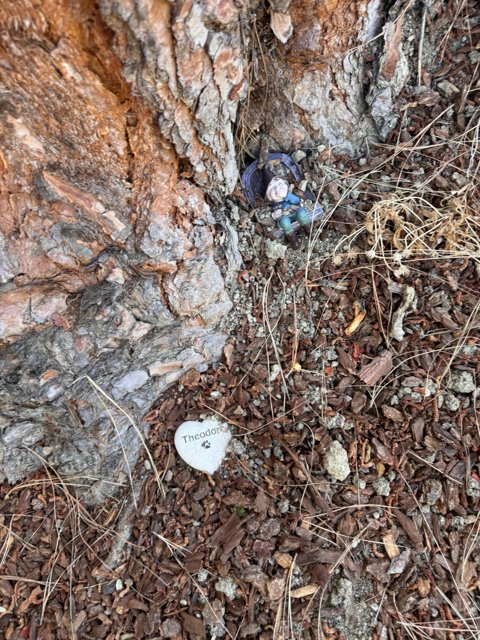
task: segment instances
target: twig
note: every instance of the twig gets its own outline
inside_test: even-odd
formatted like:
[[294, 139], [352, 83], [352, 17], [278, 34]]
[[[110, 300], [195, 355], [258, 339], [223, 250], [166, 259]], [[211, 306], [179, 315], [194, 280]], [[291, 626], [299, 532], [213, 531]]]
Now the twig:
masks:
[[419, 40], [418, 49], [418, 71], [417, 86], [422, 86], [422, 81], [421, 77], [422, 73], [422, 66], [423, 48], [425, 33], [426, 22], [427, 10], [427, 2], [423, 1], [422, 15], [421, 20]]

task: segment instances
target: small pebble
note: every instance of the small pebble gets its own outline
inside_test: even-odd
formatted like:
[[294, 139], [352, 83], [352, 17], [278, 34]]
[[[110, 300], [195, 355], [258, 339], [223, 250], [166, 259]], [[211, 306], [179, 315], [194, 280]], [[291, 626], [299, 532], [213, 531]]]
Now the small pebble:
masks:
[[286, 254], [287, 248], [286, 244], [275, 241], [276, 240], [267, 239], [265, 242], [265, 253], [268, 258], [273, 260], [284, 259]]
[[345, 480], [350, 473], [350, 469], [349, 465], [347, 452], [338, 441], [333, 441], [325, 452], [324, 456], [323, 465], [326, 471], [335, 479], [341, 481]]
[[293, 152], [291, 157], [295, 161], [293, 162], [299, 163], [306, 157], [306, 153], [302, 150], [298, 150], [294, 152]]
[[377, 495], [386, 497], [390, 495], [391, 489], [390, 485], [387, 479], [383, 477], [380, 477], [373, 482], [372, 485]]
[[168, 638], [174, 638], [181, 635], [182, 628], [180, 623], [177, 619], [169, 618], [164, 621], [161, 626], [163, 637]]
[[460, 401], [455, 395], [451, 394], [447, 394], [445, 397], [445, 403], [448, 410], [453, 412], [457, 411], [460, 407], [461, 404]]
[[473, 393], [475, 390], [475, 384], [474, 377], [472, 373], [468, 371], [458, 370], [454, 370], [451, 375], [450, 381], [447, 385], [447, 388], [455, 392], [460, 393]]
[[236, 591], [238, 587], [237, 583], [231, 578], [227, 577], [225, 578], [220, 578], [215, 584], [215, 589], [219, 592], [224, 593], [228, 600], [233, 600], [236, 596]]
[[246, 452], [246, 447], [242, 441], [236, 438], [233, 438], [230, 443], [228, 448], [235, 454], [238, 456], [243, 456]]
[[453, 84], [447, 80], [443, 80], [437, 84], [438, 91], [446, 98], [452, 98], [459, 93], [459, 89]]
[[197, 581], [200, 582], [204, 582], [208, 579], [208, 575], [209, 575], [208, 571], [204, 569], [200, 569], [197, 574]]

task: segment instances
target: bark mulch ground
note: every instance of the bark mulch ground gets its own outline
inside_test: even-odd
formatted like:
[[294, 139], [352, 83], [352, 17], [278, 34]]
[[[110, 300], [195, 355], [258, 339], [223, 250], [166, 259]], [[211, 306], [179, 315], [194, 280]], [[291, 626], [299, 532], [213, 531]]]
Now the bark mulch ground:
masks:
[[[250, 211], [240, 193], [225, 205], [238, 233], [244, 267], [231, 290], [235, 305], [223, 361], [203, 374], [192, 370], [160, 400], [148, 418], [152, 425], [148, 444], [162, 479], [159, 487], [146, 456], [135, 469], [136, 499], [127, 491], [101, 507], [90, 508], [74, 496], [78, 479], [58, 478], [51, 469], [15, 487], [0, 488], [0, 637], [7, 640], [193, 638], [325, 639], [332, 640], [425, 638], [467, 640], [480, 637], [480, 530], [479, 327], [478, 173], [479, 161], [478, 22], [461, 20], [452, 20], [451, 44], [432, 78], [424, 68], [423, 86], [405, 89], [398, 102], [401, 118], [389, 141], [355, 162], [318, 148], [296, 156], [328, 213], [317, 233], [296, 252], [269, 241], [263, 210]], [[229, 423], [234, 433], [228, 458], [213, 478], [186, 467], [173, 448], [174, 429], [184, 420], [213, 415]]]

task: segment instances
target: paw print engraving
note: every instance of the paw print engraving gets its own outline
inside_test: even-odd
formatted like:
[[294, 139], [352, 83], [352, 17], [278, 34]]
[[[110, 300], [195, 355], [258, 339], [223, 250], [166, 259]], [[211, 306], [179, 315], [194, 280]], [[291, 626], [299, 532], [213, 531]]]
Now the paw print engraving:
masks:
[[211, 446], [210, 442], [207, 440], [203, 442], [201, 446], [206, 449], [210, 448]]

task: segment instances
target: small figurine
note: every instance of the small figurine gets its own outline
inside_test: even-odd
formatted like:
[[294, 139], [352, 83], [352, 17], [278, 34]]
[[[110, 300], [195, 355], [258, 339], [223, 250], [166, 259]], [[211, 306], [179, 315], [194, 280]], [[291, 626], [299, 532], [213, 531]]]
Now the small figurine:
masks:
[[[312, 222], [312, 218], [306, 208], [300, 205], [302, 200], [296, 195], [289, 192], [289, 184], [284, 178], [278, 177], [272, 177], [266, 188], [265, 194], [265, 198], [275, 209], [272, 214], [272, 218], [277, 221], [277, 225], [282, 231], [293, 248], [298, 248], [300, 244], [293, 223], [298, 222], [296, 226], [300, 226], [306, 235], [310, 236]], [[285, 213], [291, 209], [292, 213]]]
[[[273, 209], [272, 218], [278, 223], [272, 234], [274, 238], [286, 237], [293, 248], [299, 248], [300, 242], [296, 233], [300, 229], [310, 236], [313, 223], [322, 217], [324, 213], [323, 208], [317, 202], [311, 189], [307, 186], [302, 199], [289, 191], [289, 182], [298, 183], [302, 178], [302, 171], [288, 155], [278, 152], [266, 153], [262, 155], [262, 161], [256, 160], [248, 166], [242, 177], [242, 183], [247, 200], [252, 207], [258, 206], [258, 198], [268, 202]], [[312, 202], [312, 211], [308, 211], [302, 204], [302, 200]], [[290, 180], [274, 174], [274, 169], [278, 174], [278, 166], [283, 174], [290, 176]]]

